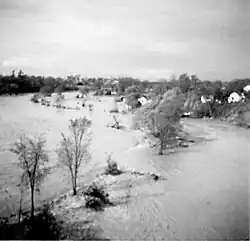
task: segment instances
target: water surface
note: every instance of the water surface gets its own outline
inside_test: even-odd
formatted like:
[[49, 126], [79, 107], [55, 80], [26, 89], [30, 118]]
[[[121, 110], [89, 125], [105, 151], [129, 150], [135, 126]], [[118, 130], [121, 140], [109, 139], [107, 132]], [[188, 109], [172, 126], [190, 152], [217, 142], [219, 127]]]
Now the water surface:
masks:
[[[101, 102], [95, 103], [94, 111], [92, 115], [93, 123], [93, 159], [95, 163], [105, 164], [105, 153], [113, 152], [113, 157], [119, 164], [147, 172], [157, 172], [167, 176], [168, 180], [159, 182], [145, 181], [133, 186], [131, 192], [133, 199], [129, 204], [118, 209], [112, 208], [108, 209], [103, 213], [99, 214], [99, 223], [103, 229], [105, 236], [116, 239], [185, 240], [239, 240], [249, 233], [249, 171], [250, 149], [250, 131], [216, 121], [202, 120], [184, 120], [184, 128], [194, 135], [207, 138], [211, 141], [198, 144], [168, 156], [157, 156], [151, 149], [142, 147], [133, 149], [137, 134], [133, 131], [119, 131], [106, 127], [108, 121], [112, 121], [107, 109], [110, 100], [106, 98]], [[8, 187], [13, 196], [9, 200], [8, 204], [13, 203], [18, 199], [18, 192], [14, 184], [18, 178], [19, 172], [15, 164], [16, 159], [8, 150], [18, 134], [23, 132], [32, 133], [44, 132], [47, 137], [52, 163], [56, 164], [57, 159], [53, 152], [60, 139], [60, 132], [67, 131], [68, 122], [70, 118], [89, 115], [88, 110], [74, 111], [61, 111], [53, 108], [36, 105], [28, 101], [29, 96], [21, 96], [17, 97], [0, 97], [0, 186]], [[71, 187], [66, 175], [62, 169], [57, 169], [45, 183], [40, 199], [51, 197], [57, 193]], [[7, 205], [2, 194], [1, 198], [2, 210]], [[130, 124], [129, 115], [126, 124]]]

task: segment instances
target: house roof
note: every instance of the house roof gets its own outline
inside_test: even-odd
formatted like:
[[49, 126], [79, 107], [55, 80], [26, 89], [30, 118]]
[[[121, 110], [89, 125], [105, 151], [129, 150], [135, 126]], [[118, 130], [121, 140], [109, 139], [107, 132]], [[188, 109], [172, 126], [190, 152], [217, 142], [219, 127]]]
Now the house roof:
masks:
[[250, 85], [247, 85], [242, 89], [246, 91], [250, 91]]
[[229, 95], [240, 95], [236, 92], [233, 92]]

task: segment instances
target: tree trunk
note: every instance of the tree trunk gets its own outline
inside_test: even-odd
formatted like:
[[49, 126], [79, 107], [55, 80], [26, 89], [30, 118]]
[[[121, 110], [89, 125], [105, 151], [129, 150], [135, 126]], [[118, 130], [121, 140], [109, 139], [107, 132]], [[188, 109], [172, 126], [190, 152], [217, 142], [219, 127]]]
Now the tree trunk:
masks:
[[73, 187], [73, 196], [75, 196], [77, 194], [76, 187]]
[[76, 176], [73, 181], [73, 195], [75, 196], [77, 193], [76, 186], [77, 188], [76, 181]]
[[21, 194], [19, 205], [18, 219], [19, 224], [21, 222], [22, 210], [22, 203], [23, 195]]
[[34, 187], [32, 187], [31, 190], [31, 218], [34, 219]]

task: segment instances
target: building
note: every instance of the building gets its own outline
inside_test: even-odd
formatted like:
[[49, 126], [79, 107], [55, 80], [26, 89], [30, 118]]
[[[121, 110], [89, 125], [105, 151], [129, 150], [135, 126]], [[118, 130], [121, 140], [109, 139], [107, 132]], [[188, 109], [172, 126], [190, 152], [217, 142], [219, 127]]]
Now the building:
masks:
[[138, 98], [139, 103], [140, 102], [142, 106], [146, 104], [147, 102], [147, 101], [146, 97], [142, 96], [143, 97]]
[[243, 88], [243, 89], [245, 92], [249, 92], [250, 90], [250, 85], [248, 85]]
[[201, 96], [201, 102], [203, 103], [212, 102], [213, 100], [213, 96]]
[[237, 92], [233, 92], [233, 94], [232, 92], [228, 98], [228, 103], [235, 103], [241, 101], [242, 98]]

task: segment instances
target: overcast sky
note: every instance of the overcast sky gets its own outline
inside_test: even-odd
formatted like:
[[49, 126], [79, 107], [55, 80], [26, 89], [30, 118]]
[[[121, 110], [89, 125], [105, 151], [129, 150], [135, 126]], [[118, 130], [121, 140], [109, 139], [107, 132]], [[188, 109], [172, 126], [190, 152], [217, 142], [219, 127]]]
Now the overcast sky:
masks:
[[88, 76], [126, 75], [152, 79], [157, 78], [167, 78], [173, 73], [178, 74], [182, 72], [195, 73], [202, 79], [231, 79], [237, 77], [250, 77], [250, 0], [0, 0], [0, 72], [8, 73], [13, 69], [22, 68], [26, 73], [48, 75], [66, 75], [70, 73], [77, 73]]

